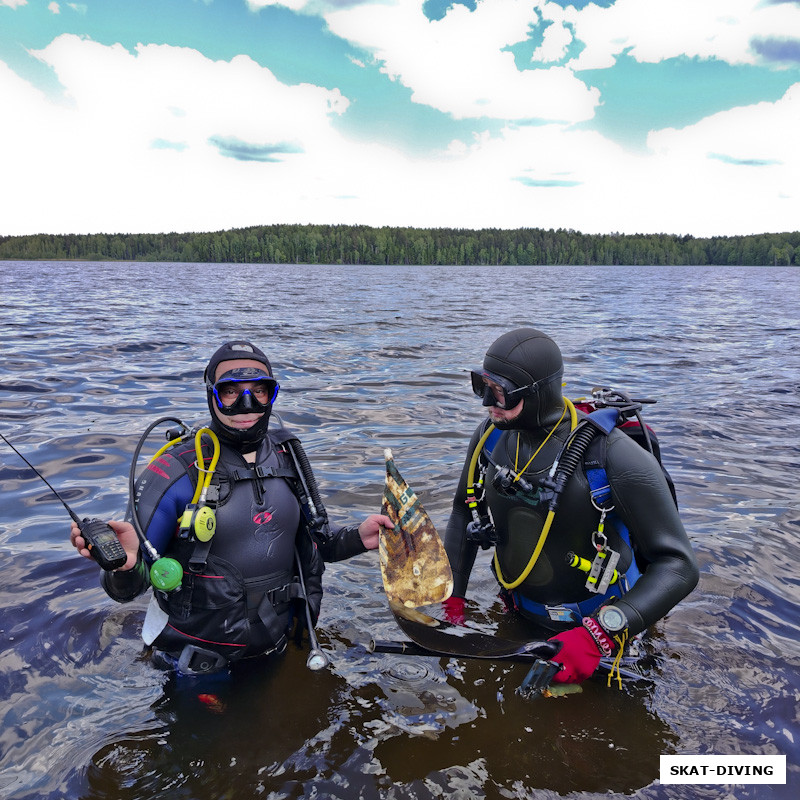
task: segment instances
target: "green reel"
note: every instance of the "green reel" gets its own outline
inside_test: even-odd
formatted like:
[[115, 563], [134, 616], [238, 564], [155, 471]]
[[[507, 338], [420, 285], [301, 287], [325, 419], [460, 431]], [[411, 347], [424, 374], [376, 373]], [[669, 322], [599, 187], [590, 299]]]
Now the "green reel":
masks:
[[181, 565], [177, 560], [167, 557], [163, 557], [156, 560], [152, 565], [150, 571], [150, 577], [151, 585], [156, 589], [167, 592], [180, 588], [183, 575], [183, 570]]

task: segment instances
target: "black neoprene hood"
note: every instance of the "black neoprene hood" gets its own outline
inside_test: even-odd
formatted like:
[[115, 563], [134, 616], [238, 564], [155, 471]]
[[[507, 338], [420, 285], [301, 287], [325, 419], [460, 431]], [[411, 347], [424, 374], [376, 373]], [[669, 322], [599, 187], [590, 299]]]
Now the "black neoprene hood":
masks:
[[217, 368], [223, 361], [244, 359], [256, 361], [265, 365], [269, 375], [273, 376], [271, 365], [264, 352], [247, 340], [234, 340], [224, 344], [212, 355], [204, 372], [204, 380], [214, 383]]
[[482, 365], [486, 371], [502, 376], [519, 388], [537, 384], [524, 398], [523, 412], [513, 420], [506, 423], [495, 421], [495, 427], [502, 429], [514, 428], [531, 429], [539, 427], [558, 417], [563, 411], [564, 403], [561, 391], [561, 380], [563, 376], [563, 359], [558, 345], [546, 334], [534, 328], [519, 328], [502, 335], [488, 349]]
[[531, 328], [520, 328], [505, 334], [498, 338], [489, 348], [484, 359], [483, 366], [487, 371], [498, 374], [506, 378], [519, 388], [541, 381], [560, 378], [563, 374], [563, 361], [560, 349], [552, 339], [542, 332]]

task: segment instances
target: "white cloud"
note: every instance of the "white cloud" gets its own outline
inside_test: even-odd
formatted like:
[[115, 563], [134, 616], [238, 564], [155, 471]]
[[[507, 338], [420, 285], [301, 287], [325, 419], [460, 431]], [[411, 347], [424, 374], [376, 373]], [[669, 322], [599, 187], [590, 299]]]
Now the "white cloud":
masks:
[[787, 179], [797, 181], [800, 164], [800, 150], [797, 145], [800, 122], [800, 82], [790, 87], [781, 99], [774, 103], [764, 102], [719, 112], [683, 129], [670, 128], [651, 133], [648, 138], [648, 145], [655, 153], [690, 158], [701, 157], [710, 152], [724, 153], [732, 159], [741, 162], [777, 163], [783, 165]]
[[370, 52], [389, 76], [412, 89], [412, 101], [433, 107], [460, 119], [484, 117], [513, 120], [537, 118], [574, 122], [591, 119], [600, 94], [575, 78], [571, 71], [562, 67], [532, 70], [518, 70], [513, 54], [505, 48], [528, 39], [529, 27], [540, 21], [535, 6], [530, 0], [482, 0], [473, 12], [461, 5], [453, 6], [441, 20], [428, 20], [422, 12], [423, 0], [393, 0], [327, 12], [324, 17], [333, 33]]
[[[0, 150], [5, 187], [15, 186], [13, 204], [9, 192], [0, 201], [4, 230], [151, 230], [207, 228], [208, 223], [234, 225], [263, 220], [295, 194], [297, 174], [291, 160], [316, 161], [328, 148], [332, 135], [330, 119], [346, 110], [348, 102], [339, 92], [305, 84], [288, 87], [245, 55], [216, 63], [189, 49], [154, 45], [138, 46], [135, 55], [119, 45], [110, 47], [64, 34], [36, 55], [52, 68], [65, 89], [65, 102], [53, 103], [2, 64], [0, 87], [5, 112], [16, 124], [0, 126]], [[236, 160], [225, 156], [242, 144], [278, 154], [272, 164]], [[47, 176], [47, 192], [35, 176]], [[302, 208], [294, 209], [302, 220]]]
[[576, 69], [610, 67], [622, 52], [629, 50], [632, 57], [642, 62], [654, 62], [682, 56], [722, 60], [732, 64], [754, 64], [757, 58], [750, 48], [750, 41], [755, 37], [785, 37], [788, 31], [800, 31], [800, 8], [794, 3], [766, 4], [759, 0], [619, 0], [606, 9], [590, 3], [580, 11], [571, 6], [564, 10], [552, 3], [544, 4], [543, 13], [546, 18], [565, 19], [573, 24], [576, 38], [586, 47], [570, 66]]
[[246, 0], [247, 5], [251, 10], [256, 11], [269, 6], [282, 6], [294, 10], [299, 10], [306, 6], [309, 0]]
[[453, 142], [446, 152], [415, 158], [376, 143], [347, 140], [332, 122], [347, 109], [348, 100], [337, 91], [309, 85], [287, 86], [246, 56], [215, 62], [190, 49], [142, 44], [133, 52], [65, 34], [38, 53], [65, 87], [65, 99], [55, 103], [0, 62], [0, 93], [10, 125], [0, 126], [0, 172], [3, 176], [0, 210], [2, 233], [214, 230], [260, 224], [312, 222], [418, 226], [572, 228], [589, 232], [667, 232], [703, 235], [797, 229], [800, 177], [795, 145], [800, 117], [800, 85], [793, 87], [780, 101], [723, 112], [688, 128], [651, 133], [648, 152], [632, 154], [594, 132], [561, 125], [507, 125], [499, 134], [479, 133], [469, 140]]
[[563, 9], [553, 4], [545, 4], [551, 8], [548, 18], [553, 23], [544, 29], [542, 44], [533, 52], [531, 62], [552, 62], [562, 60], [566, 55], [568, 46], [573, 42], [573, 32], [563, 23]]
[[720, 112], [682, 130], [668, 129], [650, 133], [647, 146], [652, 150], [651, 170], [665, 179], [660, 188], [673, 207], [673, 213], [689, 231], [697, 225], [713, 230], [723, 230], [728, 226], [744, 232], [796, 230], [800, 212], [800, 153], [796, 144], [800, 130], [800, 83], [793, 85], [776, 103], [761, 103]]
[[650, 134], [650, 152], [630, 153], [593, 131], [569, 129], [558, 125], [507, 128], [500, 137], [485, 138], [474, 143], [454, 142], [450, 149], [457, 170], [441, 179], [452, 180], [453, 198], [458, 199], [464, 225], [532, 226], [572, 228], [586, 232], [662, 232], [703, 236], [796, 230], [800, 212], [800, 153], [796, 145], [800, 120], [800, 84], [796, 84], [777, 103], [763, 103], [719, 113], [683, 130], [668, 129]]
[[56, 2], [52, 2], [48, 4], [48, 9], [51, 13], [56, 14], [60, 14], [60, 7], [58, 3]]
[[27, 0], [0, 0], [0, 5], [4, 5], [10, 7], [14, 9], [27, 5]]

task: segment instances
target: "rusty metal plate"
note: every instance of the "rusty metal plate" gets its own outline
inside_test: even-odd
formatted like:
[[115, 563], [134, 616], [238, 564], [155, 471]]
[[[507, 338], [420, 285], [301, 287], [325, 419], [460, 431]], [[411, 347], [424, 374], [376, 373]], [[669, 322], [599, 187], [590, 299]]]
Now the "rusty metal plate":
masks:
[[395, 525], [394, 529], [381, 528], [379, 551], [384, 588], [390, 603], [412, 608], [439, 603], [450, 597], [453, 587], [452, 571], [441, 538], [417, 497], [397, 470], [391, 451], [387, 448], [384, 452], [386, 460], [386, 476], [382, 507], [382, 513], [389, 517]]

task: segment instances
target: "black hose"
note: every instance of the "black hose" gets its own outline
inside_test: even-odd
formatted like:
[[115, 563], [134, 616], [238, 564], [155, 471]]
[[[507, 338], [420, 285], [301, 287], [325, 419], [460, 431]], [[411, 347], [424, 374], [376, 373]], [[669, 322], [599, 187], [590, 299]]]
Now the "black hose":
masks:
[[129, 475], [129, 501], [131, 521], [138, 538], [150, 555], [156, 552], [146, 537], [139, 520], [135, 500], [135, 491], [136, 469], [141, 451], [149, 435], [155, 427], [166, 422], [178, 423], [185, 432], [189, 429], [182, 420], [172, 417], [163, 417], [156, 420], [147, 427], [141, 436], [133, 453]]
[[649, 452], [655, 456], [653, 445], [651, 439], [650, 432], [643, 420], [638, 407], [635, 411], [635, 415], [640, 426]]
[[317, 510], [318, 514], [324, 516], [327, 520], [327, 516], [310, 463], [304, 450], [299, 440], [293, 440], [294, 447], [300, 467], [305, 478], [310, 496]]
[[594, 424], [584, 421], [576, 430], [566, 443], [558, 460], [558, 466], [555, 474], [550, 484], [553, 494], [549, 504], [549, 509], [555, 513], [562, 491], [583, 457], [587, 448], [598, 432]]
[[287, 443], [297, 469], [299, 478], [308, 496], [310, 513], [312, 518], [309, 522], [315, 534], [324, 542], [328, 542], [331, 537], [327, 513], [322, 501], [310, 463], [304, 450], [299, 440], [293, 439]]

